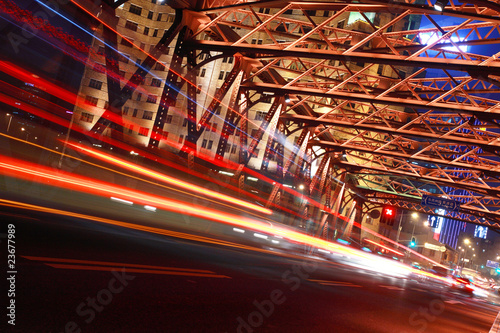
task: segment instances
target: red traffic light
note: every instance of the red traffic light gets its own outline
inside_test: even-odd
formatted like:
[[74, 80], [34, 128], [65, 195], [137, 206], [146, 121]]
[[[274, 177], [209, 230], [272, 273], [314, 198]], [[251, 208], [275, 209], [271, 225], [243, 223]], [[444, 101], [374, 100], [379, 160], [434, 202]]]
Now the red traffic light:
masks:
[[395, 216], [395, 209], [392, 207], [384, 207], [383, 212], [383, 214], [385, 217], [392, 218]]

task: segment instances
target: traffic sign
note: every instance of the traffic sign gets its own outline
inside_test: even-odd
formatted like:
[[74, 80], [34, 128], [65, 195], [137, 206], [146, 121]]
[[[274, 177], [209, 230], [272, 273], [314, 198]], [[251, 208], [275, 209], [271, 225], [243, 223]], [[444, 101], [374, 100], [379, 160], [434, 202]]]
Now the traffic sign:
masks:
[[429, 243], [425, 243], [424, 246], [425, 248], [437, 251], [444, 252], [446, 251], [446, 247], [444, 246], [440, 246]]
[[492, 260], [487, 260], [486, 266], [492, 268], [498, 268], [499, 266], [499, 262], [491, 261]]
[[459, 211], [460, 207], [460, 202], [453, 200], [443, 198], [434, 196], [427, 195], [423, 195], [421, 200], [421, 204], [425, 206], [440, 208], [450, 211]]

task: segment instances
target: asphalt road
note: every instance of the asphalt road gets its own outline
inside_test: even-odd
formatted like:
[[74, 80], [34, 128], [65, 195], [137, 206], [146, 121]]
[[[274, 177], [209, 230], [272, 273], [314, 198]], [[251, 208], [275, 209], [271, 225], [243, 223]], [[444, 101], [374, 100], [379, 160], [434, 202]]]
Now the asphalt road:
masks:
[[[15, 264], [14, 285], [8, 280], [4, 295], [14, 288], [15, 297], [2, 298], [2, 309], [6, 309], [13, 298], [15, 302], [15, 326], [7, 323], [11, 318], [3, 314], [1, 323], [7, 332], [437, 332], [488, 332], [500, 308], [482, 299], [472, 298], [411, 280], [390, 278], [321, 259], [256, 251], [218, 244], [211, 244], [113, 226], [91, 221], [45, 213], [38, 213], [10, 207], [2, 209], [1, 215], [3, 263], [7, 261], [7, 230], [15, 230]], [[2, 271], [9, 272], [9, 267], [3, 264]]]

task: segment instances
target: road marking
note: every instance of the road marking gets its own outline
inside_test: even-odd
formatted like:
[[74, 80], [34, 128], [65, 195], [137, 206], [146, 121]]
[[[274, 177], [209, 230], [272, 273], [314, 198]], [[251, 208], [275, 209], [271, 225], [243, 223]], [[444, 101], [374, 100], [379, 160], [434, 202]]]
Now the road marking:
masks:
[[446, 302], [444, 303], [457, 304], [466, 304], [462, 302], [461, 301], [453, 300], [447, 300], [443, 302]]
[[392, 290], [402, 291], [405, 289], [403, 288], [392, 286], [382, 285], [378, 285], [381, 287]]
[[21, 256], [30, 260], [39, 261], [48, 266], [59, 269], [89, 270], [98, 271], [111, 271], [115, 270], [119, 267], [126, 269], [128, 272], [143, 273], [169, 275], [177, 275], [202, 277], [225, 278], [231, 278], [227, 276], [215, 274], [213, 271], [194, 269], [175, 267], [154, 266], [137, 264], [121, 263], [83, 260], [59, 258], [40, 257], [28, 256]]
[[309, 281], [321, 284], [321, 285], [330, 286], [335, 286], [354, 287], [363, 287], [349, 282], [336, 281], [324, 280], [308, 279], [308, 281]]
[[[200, 277], [225, 278], [230, 278], [230, 277], [222, 275], [213, 274], [193, 273], [181, 271], [154, 270], [149, 269], [124, 268], [127, 272], [156, 274], [169, 275], [195, 276]], [[92, 266], [82, 265], [77, 265], [55, 264], [51, 264], [45, 263], [45, 264], [54, 268], [66, 269], [83, 270], [108, 271], [113, 271], [117, 269], [114, 267]]]

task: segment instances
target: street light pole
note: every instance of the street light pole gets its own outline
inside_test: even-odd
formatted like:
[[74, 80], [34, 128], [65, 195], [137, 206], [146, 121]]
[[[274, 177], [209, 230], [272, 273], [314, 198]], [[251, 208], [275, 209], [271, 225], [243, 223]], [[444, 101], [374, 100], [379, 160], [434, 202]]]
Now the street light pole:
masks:
[[399, 222], [398, 230], [396, 239], [396, 243], [398, 243], [399, 245], [400, 232], [401, 234], [402, 226], [403, 212], [401, 212], [401, 214]]
[[67, 147], [67, 146], [69, 139], [71, 130], [73, 125], [74, 119], [74, 112], [71, 112], [71, 117], [66, 136], [63, 146], [61, 154], [58, 165], [59, 170], [62, 166], [63, 158], [64, 158]]
[[8, 133], [9, 131], [12, 119], [12, 115], [8, 113], [7, 116], [9, 116], [9, 120], [6, 132]]

